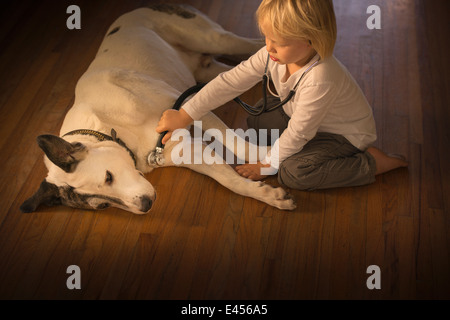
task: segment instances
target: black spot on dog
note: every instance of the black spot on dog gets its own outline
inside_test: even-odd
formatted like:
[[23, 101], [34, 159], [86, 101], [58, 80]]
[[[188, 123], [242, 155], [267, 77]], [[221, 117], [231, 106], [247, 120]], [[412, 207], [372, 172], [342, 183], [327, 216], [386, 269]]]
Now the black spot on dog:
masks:
[[187, 10], [181, 6], [174, 4], [155, 4], [153, 5], [149, 5], [149, 8], [155, 11], [158, 11], [163, 12], [169, 14], [175, 14], [183, 18], [187, 19], [191, 19], [196, 17], [196, 14], [192, 12]]
[[[69, 186], [63, 186], [59, 187], [53, 184], [48, 182], [44, 179], [40, 186], [39, 190], [22, 204], [20, 208], [21, 212], [26, 213], [30, 213], [35, 211], [42, 204], [49, 206], [65, 205], [70, 207], [89, 210], [100, 210], [105, 209], [115, 204], [120, 206], [125, 207], [124, 202], [120, 199], [103, 195], [93, 194], [83, 194], [77, 193], [73, 187]], [[149, 204], [151, 207], [151, 200]]]
[[24, 202], [20, 207], [21, 212], [25, 213], [29, 213], [33, 212], [37, 209], [39, 205], [44, 204], [48, 206], [61, 205], [61, 200], [59, 196], [59, 190], [57, 186], [51, 183], [49, 183], [44, 179], [41, 184], [39, 188], [35, 194]]
[[120, 26], [118, 27], [117, 27], [110, 31], [107, 36], [109, 36], [119, 31], [120, 30]]
[[[70, 207], [82, 209], [95, 209], [99, 210], [108, 208], [111, 204], [115, 204], [125, 206], [125, 204], [119, 199], [102, 195], [92, 194], [82, 194], [75, 192], [74, 187], [69, 186], [59, 188], [59, 193], [61, 200], [62, 204]], [[92, 199], [97, 199], [100, 203], [95, 207], [91, 206], [88, 201]]]

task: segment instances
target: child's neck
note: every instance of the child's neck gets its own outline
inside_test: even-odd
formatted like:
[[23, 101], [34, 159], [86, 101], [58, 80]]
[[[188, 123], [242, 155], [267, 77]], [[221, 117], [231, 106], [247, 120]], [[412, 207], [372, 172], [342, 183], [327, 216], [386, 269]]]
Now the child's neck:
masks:
[[286, 80], [293, 74], [297, 71], [301, 69], [305, 66], [315, 57], [317, 53], [313, 50], [313, 51], [311, 54], [311, 55], [304, 59], [295, 63], [287, 64], [286, 67]]

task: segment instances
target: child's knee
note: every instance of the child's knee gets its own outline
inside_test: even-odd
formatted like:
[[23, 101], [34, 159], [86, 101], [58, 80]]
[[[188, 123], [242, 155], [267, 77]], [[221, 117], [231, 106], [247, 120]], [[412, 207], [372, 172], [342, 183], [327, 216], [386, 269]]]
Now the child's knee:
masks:
[[259, 117], [250, 115], [250, 116], [247, 117], [247, 125], [249, 129], [253, 129], [257, 130], [259, 129], [258, 124], [258, 118]]
[[313, 190], [317, 189], [319, 183], [315, 173], [318, 168], [313, 164], [308, 161], [304, 161], [294, 160], [287, 159], [281, 163], [278, 173], [278, 181], [283, 185], [289, 188], [299, 190]]

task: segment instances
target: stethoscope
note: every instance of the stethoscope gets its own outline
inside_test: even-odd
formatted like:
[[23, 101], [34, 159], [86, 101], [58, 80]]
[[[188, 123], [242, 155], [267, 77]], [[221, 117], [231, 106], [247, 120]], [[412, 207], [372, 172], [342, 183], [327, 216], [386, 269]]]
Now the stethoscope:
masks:
[[[283, 106], [293, 98], [297, 90], [300, 83], [306, 74], [315, 66], [320, 62], [320, 58], [316, 61], [306, 70], [303, 73], [295, 85], [289, 92], [285, 99], [284, 99], [279, 103], [268, 108], [268, 99], [267, 90], [274, 96], [279, 98], [279, 96], [273, 93], [270, 88], [270, 72], [268, 69], [270, 58], [270, 54], [268, 54], [264, 74], [262, 78], [262, 90], [263, 102], [260, 107], [255, 107], [247, 104], [237, 97], [233, 100], [237, 103], [248, 113], [253, 116], [256, 116], [273, 111]], [[164, 163], [164, 158], [162, 154], [164, 149], [162, 142], [163, 137], [168, 133], [166, 132], [161, 133], [158, 139], [156, 147], [148, 156], [148, 163], [151, 165], [157, 165], [162, 166]], [[186, 90], [176, 101], [171, 109], [179, 110], [186, 99], [192, 95], [200, 91], [206, 84], [204, 83], [200, 83]]]
[[272, 95], [280, 99], [280, 96], [272, 92], [270, 88], [270, 79], [271, 81], [270, 72], [268, 69], [269, 64], [270, 54], [268, 54], [265, 70], [262, 80], [262, 90], [263, 102], [261, 107], [254, 107], [249, 105], [245, 103], [239, 98], [235, 98], [234, 101], [238, 103], [243, 109], [253, 116], [258, 116], [264, 113], [270, 112], [275, 110], [283, 106], [291, 100], [294, 96], [297, 90], [299, 85], [303, 79], [306, 74], [315, 66], [320, 62], [320, 58], [316, 61], [306, 70], [303, 73], [293, 88], [289, 92], [285, 99], [284, 99], [279, 103], [274, 106], [267, 108], [267, 99], [268, 101], [267, 90]]

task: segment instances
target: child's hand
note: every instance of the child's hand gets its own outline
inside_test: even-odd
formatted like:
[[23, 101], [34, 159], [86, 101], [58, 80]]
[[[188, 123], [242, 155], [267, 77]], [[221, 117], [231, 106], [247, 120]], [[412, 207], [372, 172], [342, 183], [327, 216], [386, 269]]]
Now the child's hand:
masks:
[[174, 130], [187, 127], [193, 120], [183, 109], [179, 111], [171, 109], [165, 111], [162, 116], [156, 128], [156, 132], [161, 133], [165, 131], [168, 131], [162, 140], [162, 143], [165, 144], [170, 138]]
[[260, 162], [255, 163], [257, 164], [247, 164], [239, 166], [238, 165], [235, 169], [240, 176], [256, 181], [259, 181], [264, 179], [268, 176], [266, 175], [262, 175], [261, 172], [261, 168], [266, 168], [270, 167], [270, 164], [263, 164]]

